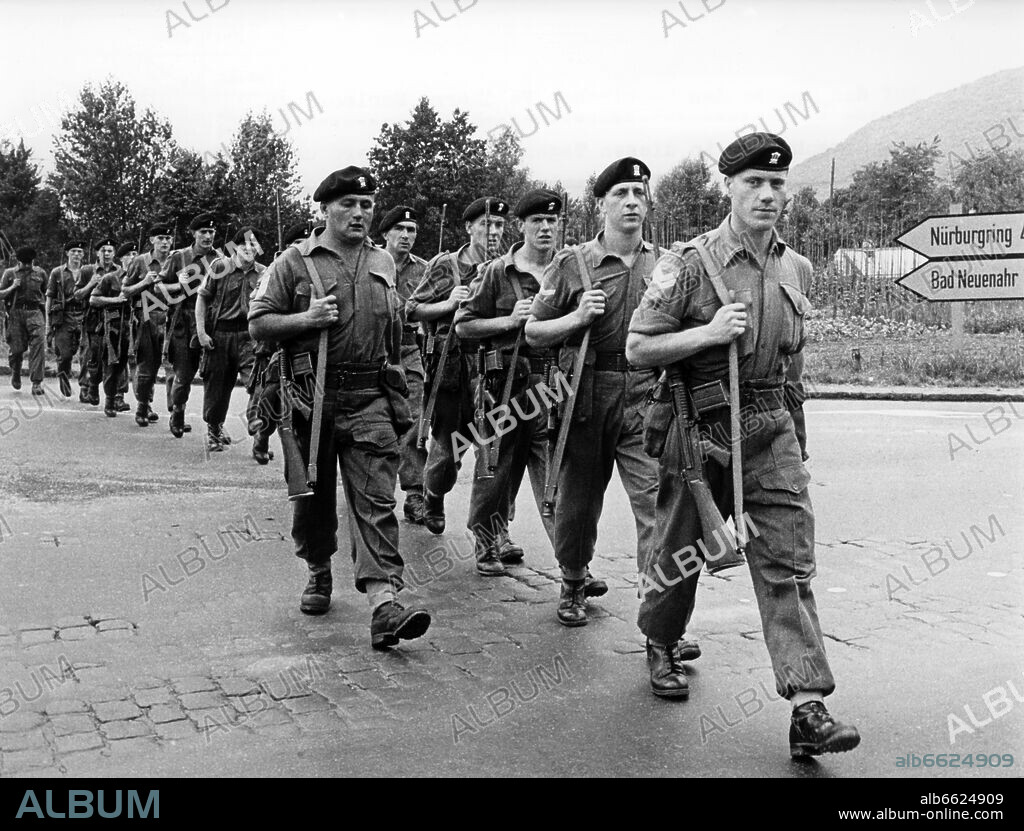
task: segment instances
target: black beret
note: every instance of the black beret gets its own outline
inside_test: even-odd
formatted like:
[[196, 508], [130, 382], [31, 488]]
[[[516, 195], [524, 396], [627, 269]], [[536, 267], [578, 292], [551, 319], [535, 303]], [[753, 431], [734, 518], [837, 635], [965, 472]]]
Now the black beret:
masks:
[[36, 259], [36, 252], [34, 248], [30, 246], [22, 246], [17, 249], [15, 253], [18, 260], [20, 263], [27, 265]]
[[241, 245], [246, 244], [246, 234], [251, 234], [258, 241], [260, 236], [259, 232], [253, 226], [244, 226], [239, 229], [232, 239], [232, 243], [236, 245]]
[[536, 189], [529, 192], [520, 200], [515, 209], [515, 215], [521, 219], [536, 214], [559, 214], [563, 204], [560, 196], [555, 192], [545, 189]]
[[509, 212], [509, 206], [507, 202], [501, 199], [493, 197], [481, 197], [470, 204], [465, 210], [462, 217], [463, 222], [473, 222], [486, 213], [487, 209], [486, 203], [490, 201], [490, 212], [492, 216], [506, 217]]
[[322, 181], [313, 196], [314, 203], [326, 203], [347, 195], [373, 195], [376, 191], [376, 180], [368, 170], [354, 166], [348, 166], [329, 175]]
[[134, 242], [126, 242], [119, 246], [114, 255], [119, 258], [133, 252], [137, 252], [137, 244]]
[[116, 249], [118, 246], [118, 242], [112, 237], [101, 237], [95, 244], [95, 250], [98, 250], [106, 246], [112, 247]]
[[401, 222], [419, 222], [418, 214], [413, 208], [404, 205], [400, 205], [391, 209], [383, 218], [380, 225], [379, 230], [381, 234], [387, 233], [392, 227]]
[[202, 213], [193, 218], [189, 225], [189, 230], [193, 232], [202, 229], [216, 229], [216, 217], [211, 213]]
[[745, 169], [771, 170], [782, 171], [787, 170], [792, 160], [792, 152], [787, 142], [776, 134], [757, 132], [739, 137], [725, 148], [720, 157], [718, 165], [719, 171], [726, 176], [731, 176]]
[[173, 226], [169, 223], [161, 222], [154, 222], [150, 227], [148, 231], [148, 237], [161, 236], [173, 236], [174, 232]]
[[310, 235], [310, 223], [308, 222], [299, 223], [292, 226], [284, 234], [282, 243], [285, 248], [300, 240], [307, 239]]
[[612, 163], [597, 177], [593, 189], [593, 193], [596, 198], [603, 197], [614, 185], [625, 182], [642, 182], [645, 177], [650, 178], [651, 172], [648, 166], [639, 159], [632, 157], [625, 157]]
[[76, 249], [80, 249], [84, 251], [86, 247], [80, 240], [73, 240], [66, 243], [63, 247], [63, 251], [67, 252]]

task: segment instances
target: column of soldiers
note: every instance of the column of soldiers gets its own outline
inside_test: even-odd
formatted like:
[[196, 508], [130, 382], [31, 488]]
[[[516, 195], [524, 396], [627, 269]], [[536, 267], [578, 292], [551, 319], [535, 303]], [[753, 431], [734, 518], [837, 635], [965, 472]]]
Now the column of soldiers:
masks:
[[[247, 416], [257, 462], [269, 461], [268, 437], [279, 425], [293, 507], [292, 539], [308, 573], [299, 608], [306, 614], [328, 613], [333, 591], [331, 559], [338, 549], [337, 478], [344, 492], [356, 590], [368, 598], [372, 647], [383, 650], [426, 633], [431, 613], [398, 602], [403, 585], [395, 491], [402, 486], [405, 518], [441, 535], [446, 529], [445, 497], [453, 489], [466, 448], [477, 446], [469, 518], [478, 575], [499, 577], [528, 554], [509, 537], [518, 491], [526, 474], [562, 576], [556, 620], [570, 628], [588, 624], [589, 601], [606, 593], [608, 584], [590, 573], [604, 496], [615, 467], [628, 495], [636, 523], [641, 630], [646, 636], [651, 693], [685, 701], [690, 691], [683, 662], [700, 657], [700, 645], [687, 639], [700, 570], [719, 558], [708, 550], [714, 534], [699, 493], [709, 492], [712, 512], [731, 517], [734, 549], [746, 555], [779, 693], [793, 704], [789, 743], [793, 757], [845, 751], [858, 746], [859, 733], [831, 717], [823, 702], [834, 688], [810, 582], [815, 570], [800, 378], [810, 264], [781, 240], [774, 229], [784, 209], [791, 150], [781, 137], [759, 132], [732, 143], [718, 161], [732, 210], [718, 228], [664, 252], [643, 237], [650, 210], [649, 167], [634, 156], [616, 160], [597, 177], [593, 191], [604, 225], [593, 240], [556, 250], [562, 197], [548, 190], [531, 191], [513, 208], [502, 197], [480, 196], [462, 211], [466, 243], [427, 262], [412, 254], [420, 219], [412, 206], [394, 205], [379, 222], [384, 248], [369, 241], [377, 187], [371, 171], [351, 166], [328, 175], [313, 195], [327, 221], [317, 229], [291, 229], [284, 249], [266, 271], [254, 263], [260, 240], [253, 228], [238, 231], [229, 258], [214, 250], [215, 218], [202, 214], [190, 224], [195, 244], [167, 256], [166, 227], [151, 228], [152, 253], [131, 260], [123, 283], [112, 262], [114, 245], [101, 241], [99, 265], [83, 269], [80, 246], [69, 250], [68, 264], [51, 275], [48, 304], [64, 313], [55, 330], [63, 392], [68, 395], [74, 324], [84, 298], [105, 317], [85, 326], [94, 343], [87, 388], [93, 401], [101, 364], [107, 415], [116, 414], [118, 382], [131, 352], [136, 355], [137, 423], [148, 425], [164, 320], [148, 318], [121, 351], [124, 305], [158, 280], [170, 287], [187, 282], [190, 266], [205, 275], [196, 300], [182, 299], [167, 313], [165, 349], [173, 366], [170, 430], [180, 439], [191, 381], [202, 371], [208, 450], [217, 452], [232, 442], [223, 429], [230, 392], [240, 371], [249, 375]], [[43, 295], [28, 252], [22, 266], [4, 273], [0, 295], [25, 301], [12, 311], [18, 366]], [[523, 241], [502, 252], [502, 240], [510, 212], [518, 219]]]

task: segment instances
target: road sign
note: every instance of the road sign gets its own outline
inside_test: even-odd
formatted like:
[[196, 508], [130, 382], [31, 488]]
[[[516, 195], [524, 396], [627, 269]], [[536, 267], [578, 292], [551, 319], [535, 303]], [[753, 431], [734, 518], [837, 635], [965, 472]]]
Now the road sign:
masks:
[[897, 284], [930, 301], [943, 302], [978, 300], [1024, 300], [1024, 251], [1021, 256], [1011, 258], [937, 261], [929, 261], [897, 280]]
[[933, 260], [979, 258], [1024, 257], [1024, 212], [938, 216], [929, 217], [897, 238], [898, 243]]

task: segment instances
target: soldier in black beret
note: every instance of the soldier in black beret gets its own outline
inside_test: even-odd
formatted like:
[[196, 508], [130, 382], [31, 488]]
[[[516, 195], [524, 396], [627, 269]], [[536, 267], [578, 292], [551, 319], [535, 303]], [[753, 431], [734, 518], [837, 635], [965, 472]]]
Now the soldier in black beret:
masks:
[[33, 263], [37, 254], [31, 246], [22, 246], [15, 251], [19, 265], [5, 270], [0, 278], [0, 297], [5, 303], [8, 316], [5, 336], [9, 347], [8, 361], [12, 372], [11, 381], [13, 389], [21, 389], [21, 374], [24, 352], [29, 351], [29, 368], [33, 395], [43, 395], [42, 384], [44, 373], [46, 328], [44, 313], [47, 274]]
[[[462, 457], [469, 444], [460, 443], [457, 452], [453, 445], [453, 435], [469, 437], [474, 412], [473, 387], [476, 376], [476, 353], [480, 345], [478, 341], [462, 341], [454, 334], [452, 322], [456, 311], [469, 294], [469, 287], [481, 264], [498, 255], [509, 209], [508, 201], [494, 197], [479, 197], [462, 212], [469, 241], [454, 253], [445, 252], [434, 257], [426, 266], [423, 278], [405, 305], [408, 320], [425, 324], [427, 331], [426, 356], [430, 385], [438, 385], [435, 407], [425, 428], [430, 430], [431, 439], [424, 471], [424, 524], [433, 534], [442, 534], [445, 528], [444, 496], [454, 487]], [[445, 341], [451, 338], [447, 359], [440, 365]], [[424, 390], [429, 403], [430, 390]]]
[[155, 385], [161, 363], [167, 315], [163, 294], [158, 287], [160, 270], [169, 259], [174, 231], [171, 223], [153, 222], [148, 229], [148, 237], [151, 250], [134, 258], [128, 267], [121, 290], [132, 303], [133, 325], [130, 353], [135, 355], [136, 367], [134, 392], [137, 403], [135, 418], [137, 426], [145, 427], [160, 418], [152, 406]]
[[314, 195], [326, 217], [325, 229], [284, 252], [266, 271], [248, 309], [252, 337], [282, 342], [290, 377], [282, 380], [294, 394], [293, 429], [306, 463], [307, 481], [313, 480], [313, 494], [295, 499], [292, 533], [297, 555], [307, 563], [309, 578], [299, 609], [308, 615], [328, 612], [333, 588], [330, 559], [338, 550], [337, 484], [339, 467], [348, 510], [347, 522], [356, 589], [366, 594], [372, 611], [370, 634], [372, 648], [385, 649], [424, 634], [432, 621], [427, 610], [402, 607], [397, 596], [404, 583], [395, 497], [400, 436], [410, 425], [400, 351], [402, 321], [393, 259], [368, 239], [375, 203], [373, 174], [358, 167], [349, 167], [327, 176]]
[[[748, 529], [745, 551], [779, 695], [792, 703], [789, 748], [793, 757], [848, 751], [860, 744], [857, 728], [834, 721], [823, 701], [835, 688], [810, 583], [815, 572], [813, 511], [808, 491], [810, 478], [792, 412], [800, 407], [798, 364], [805, 339], [804, 326], [812, 265], [778, 237], [775, 227], [786, 205], [786, 178], [792, 152], [778, 136], [761, 133], [743, 137], [724, 150], [720, 162], [732, 211], [717, 229], [675, 246], [661, 259], [632, 321], [626, 354], [636, 365], [677, 367], [691, 390], [728, 388], [730, 344], [737, 343], [740, 402], [743, 515], [733, 520]], [[638, 624], [647, 637], [652, 692], [685, 699], [687, 679], [673, 657], [673, 645], [683, 635], [692, 613], [699, 574], [706, 557], [720, 557], [726, 545], [703, 528], [689, 486], [677, 473], [679, 460], [668, 444], [661, 460], [657, 523], [660, 535], [640, 580], [642, 598]], [[698, 411], [702, 439], [728, 448], [732, 440], [728, 397]], [[718, 506], [732, 502], [732, 457], [725, 463], [709, 457], [705, 467], [706, 481]]]
[[[396, 263], [396, 287], [403, 304], [408, 300], [421, 281], [428, 263], [411, 252], [418, 236], [419, 216], [413, 207], [399, 204], [386, 213], [379, 226], [387, 251]], [[399, 484], [405, 496], [403, 511], [406, 519], [415, 524], [422, 524], [424, 515], [423, 478], [427, 454], [425, 449], [419, 446], [417, 429], [407, 432], [401, 440], [401, 458], [399, 466]], [[422, 415], [425, 377], [417, 323], [405, 320], [402, 339], [402, 361], [409, 389], [408, 401], [413, 422], [417, 425]]]
[[104, 341], [103, 314], [100, 307], [92, 302], [93, 293], [107, 275], [119, 271], [115, 258], [117, 242], [113, 237], [101, 237], [94, 245], [97, 262], [82, 269], [74, 295], [87, 305], [83, 326], [83, 337], [85, 348], [83, 371], [80, 377], [80, 401], [96, 406], [100, 403], [99, 391], [102, 381], [105, 346]]
[[70, 397], [72, 392], [70, 381], [72, 361], [79, 349], [86, 307], [84, 302], [75, 297], [75, 288], [81, 273], [85, 246], [80, 240], [70, 240], [64, 247], [68, 262], [53, 269], [49, 276], [46, 294], [47, 341], [52, 340], [57, 359], [58, 382], [63, 397]]
[[117, 398], [122, 388], [122, 378], [127, 368], [129, 310], [126, 296], [121, 293], [121, 285], [124, 272], [116, 261], [118, 245], [112, 237], [100, 241], [101, 259], [109, 258], [113, 268], [104, 270], [89, 296], [89, 308], [96, 311], [97, 323], [95, 328], [90, 367], [91, 378], [90, 382], [97, 396], [101, 377], [105, 396], [104, 413], [109, 417], [115, 417], [118, 411], [130, 408], [118, 404]]
[[[474, 478], [467, 524], [475, 540], [476, 569], [483, 577], [505, 574], [505, 565], [523, 561], [525, 551], [508, 537], [510, 516], [525, 472], [529, 473], [539, 512], [543, 501], [546, 461], [547, 398], [537, 392], [546, 379], [546, 368], [551, 356], [547, 350], [535, 350], [523, 341], [523, 329], [545, 270], [555, 254], [562, 199], [558, 194], [542, 188], [528, 192], [515, 207], [524, 238], [506, 253], [482, 266], [455, 318], [457, 333], [460, 337], [481, 339], [487, 352], [498, 358], [489, 362], [494, 369], [487, 378], [488, 388], [497, 405], [492, 412], [511, 420], [499, 424], [500, 418], [492, 422], [488, 435], [492, 478]], [[543, 525], [553, 544], [553, 524], [542, 514]], [[509, 400], [502, 398], [510, 377]]]
[[262, 250], [257, 229], [247, 226], [239, 229], [229, 244], [231, 256], [215, 260], [200, 289], [196, 300], [195, 321], [199, 343], [204, 351], [203, 386], [203, 418], [208, 427], [207, 452], [219, 452], [233, 442], [223, 428], [229, 407], [231, 393], [240, 374], [249, 388], [255, 360], [252, 341], [248, 331], [248, 315], [250, 299], [265, 269], [255, 259]]
[[222, 254], [214, 248], [216, 233], [216, 217], [209, 213], [200, 213], [188, 224], [193, 236], [193, 245], [173, 252], [160, 270], [160, 279], [164, 284], [167, 295], [165, 306], [168, 316], [164, 350], [173, 367], [173, 378], [169, 398], [171, 413], [169, 430], [177, 439], [191, 430], [184, 417], [192, 383], [198, 371], [201, 351], [195, 328], [195, 300], [197, 291], [203, 280], [210, 272], [211, 264]]
[[657, 464], [643, 452], [642, 418], [647, 396], [655, 381], [654, 372], [630, 367], [625, 356], [626, 326], [650, 278], [656, 259], [655, 248], [641, 238], [648, 207], [643, 179], [651, 174], [646, 164], [632, 156], [612, 162], [598, 177], [593, 189], [605, 226], [595, 239], [556, 255], [546, 271], [525, 330], [527, 341], [534, 349], [560, 348], [558, 364], [567, 379], [571, 373], [585, 333], [589, 331], [589, 345], [581, 377], [573, 382], [578, 388], [561, 467], [550, 475], [557, 478], [557, 498], [554, 505], [555, 553], [562, 572], [562, 589], [556, 617], [566, 627], [587, 624], [587, 596], [593, 596], [589, 566], [593, 556], [603, 496], [616, 464], [633, 510], [638, 535], [637, 566], [640, 570], [654, 543]]

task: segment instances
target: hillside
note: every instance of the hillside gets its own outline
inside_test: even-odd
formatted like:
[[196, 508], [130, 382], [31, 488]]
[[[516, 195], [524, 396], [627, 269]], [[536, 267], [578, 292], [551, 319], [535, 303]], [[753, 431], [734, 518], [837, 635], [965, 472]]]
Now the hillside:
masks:
[[820, 199], [828, 196], [831, 158], [836, 158], [836, 188], [844, 187], [851, 182], [853, 172], [866, 164], [887, 159], [889, 149], [894, 141], [918, 142], [940, 137], [943, 153], [936, 170], [944, 180], [952, 167], [954, 173], [960, 161], [989, 149], [989, 138], [997, 149], [1005, 148], [1008, 139], [1016, 149], [1024, 149], [1024, 66], [993, 74], [952, 90], [937, 94], [873, 121], [854, 132], [838, 145], [808, 159], [792, 168], [789, 178], [792, 192], [805, 185], [814, 187]]

